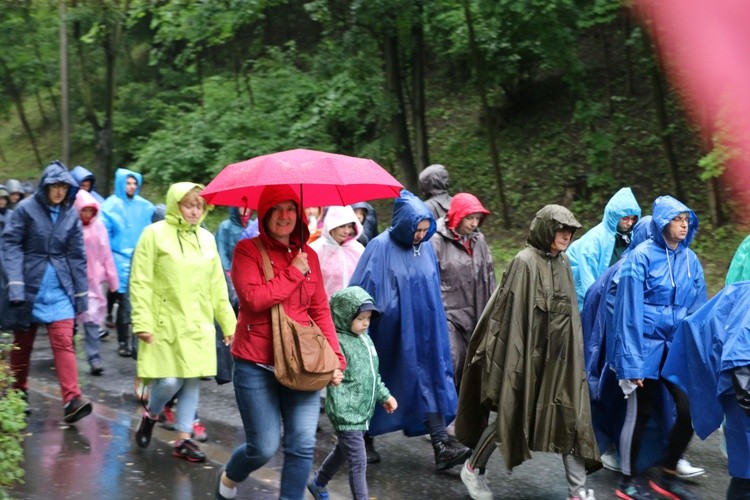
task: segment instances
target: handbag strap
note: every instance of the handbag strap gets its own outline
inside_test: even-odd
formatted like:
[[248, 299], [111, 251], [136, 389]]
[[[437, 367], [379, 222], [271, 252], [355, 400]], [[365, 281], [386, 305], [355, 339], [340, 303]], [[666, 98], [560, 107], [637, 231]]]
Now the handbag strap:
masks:
[[[251, 240], [255, 245], [261, 255], [263, 263], [264, 274], [267, 282], [269, 282], [275, 277], [267, 247], [260, 237], [252, 238]], [[280, 302], [271, 308], [272, 322], [272, 327], [274, 338], [278, 338], [281, 332], [280, 331], [281, 320], [286, 317], [286, 315]]]

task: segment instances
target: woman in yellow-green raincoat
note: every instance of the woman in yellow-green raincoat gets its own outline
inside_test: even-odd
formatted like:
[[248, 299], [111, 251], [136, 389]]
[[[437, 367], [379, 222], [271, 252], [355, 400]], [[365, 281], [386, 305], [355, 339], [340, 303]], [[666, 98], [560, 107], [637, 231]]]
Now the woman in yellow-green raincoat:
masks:
[[133, 332], [139, 337], [137, 368], [138, 377], [151, 380], [149, 404], [136, 434], [136, 443], [144, 449], [149, 444], [153, 427], [166, 403], [177, 396], [177, 415], [176, 428], [180, 435], [173, 452], [175, 456], [196, 462], [205, 460], [205, 456], [190, 438], [194, 416], [198, 406], [200, 378], [216, 375], [215, 319], [225, 333], [225, 343], [230, 343], [237, 322], [229, 298], [214, 236], [200, 226], [206, 215], [206, 202], [199, 195], [203, 185], [181, 181], [168, 189], [166, 218], [147, 227], [141, 235], [133, 256], [130, 278]]

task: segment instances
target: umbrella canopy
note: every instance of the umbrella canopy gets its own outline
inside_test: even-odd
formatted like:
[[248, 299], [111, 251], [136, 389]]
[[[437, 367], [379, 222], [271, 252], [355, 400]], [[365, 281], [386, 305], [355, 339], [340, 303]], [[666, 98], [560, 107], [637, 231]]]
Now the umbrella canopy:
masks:
[[260, 194], [266, 185], [288, 185], [297, 192], [304, 207], [339, 205], [346, 205], [367, 200], [398, 197], [403, 186], [396, 179], [373, 160], [305, 149], [296, 149], [261, 156], [226, 166], [206, 187], [200, 195], [210, 204], [257, 208]]

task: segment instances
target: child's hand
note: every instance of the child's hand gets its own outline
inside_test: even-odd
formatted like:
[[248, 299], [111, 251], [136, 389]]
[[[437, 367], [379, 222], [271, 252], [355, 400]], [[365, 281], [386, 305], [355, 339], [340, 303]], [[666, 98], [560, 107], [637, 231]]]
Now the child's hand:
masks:
[[335, 369], [331, 380], [329, 384], [329, 385], [334, 386], [338, 386], [341, 382], [343, 379], [343, 373], [339, 368]]
[[387, 413], [392, 413], [397, 409], [398, 405], [397, 401], [396, 401], [395, 397], [391, 396], [390, 396], [383, 405], [383, 406]]

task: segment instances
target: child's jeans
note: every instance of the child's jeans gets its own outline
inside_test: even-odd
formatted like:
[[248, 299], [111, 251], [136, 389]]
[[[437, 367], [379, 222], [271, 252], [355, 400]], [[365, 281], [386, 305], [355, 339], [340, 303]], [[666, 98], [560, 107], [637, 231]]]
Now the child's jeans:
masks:
[[84, 323], [85, 350], [88, 362], [91, 363], [97, 360], [101, 361], [100, 351], [101, 341], [99, 335], [100, 328], [98, 324], [91, 322]]
[[338, 444], [329, 454], [318, 471], [316, 480], [317, 484], [324, 487], [347, 461], [349, 465], [349, 480], [352, 496], [356, 500], [367, 500], [369, 497], [366, 477], [367, 461], [364, 439], [364, 431], [336, 431], [338, 438]]

